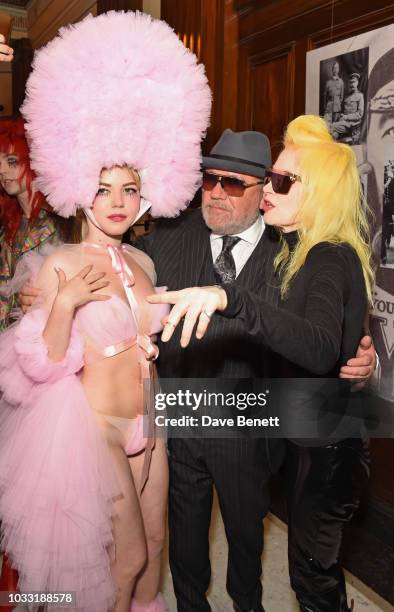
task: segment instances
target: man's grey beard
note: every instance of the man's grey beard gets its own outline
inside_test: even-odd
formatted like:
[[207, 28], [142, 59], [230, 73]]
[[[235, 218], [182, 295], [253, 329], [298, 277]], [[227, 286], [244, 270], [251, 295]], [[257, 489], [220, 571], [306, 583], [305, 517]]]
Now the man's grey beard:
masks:
[[207, 213], [205, 208], [202, 206], [202, 212], [203, 218], [208, 228], [214, 233], [225, 235], [232, 235], [240, 233], [246, 230], [254, 224], [260, 215], [260, 211], [257, 209], [254, 215], [249, 217], [242, 222], [237, 223], [239, 224], [229, 222], [218, 225], [214, 225], [209, 222]]

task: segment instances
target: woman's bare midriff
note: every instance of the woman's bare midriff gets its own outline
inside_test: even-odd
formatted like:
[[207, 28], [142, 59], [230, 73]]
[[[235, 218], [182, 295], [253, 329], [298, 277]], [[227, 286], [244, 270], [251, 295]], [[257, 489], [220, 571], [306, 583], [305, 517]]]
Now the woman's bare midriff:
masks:
[[88, 399], [89, 403], [94, 411], [114, 416], [133, 418], [143, 413], [143, 372], [139, 361], [145, 361], [144, 353], [134, 345], [133, 347], [112, 357], [101, 360], [89, 365], [85, 365], [81, 375], [81, 381]]
[[[111, 357], [103, 358], [98, 346], [98, 351], [94, 351], [94, 346], [89, 337], [85, 337], [87, 351], [93, 350], [86, 361], [80, 376], [90, 405], [95, 412], [127, 418], [133, 418], [143, 413], [143, 377], [146, 370], [141, 364], [147, 365], [145, 354], [136, 344], [130, 348]], [[85, 244], [82, 250], [84, 265], [92, 264], [96, 272], [106, 272], [106, 279], [110, 282], [109, 286], [97, 292], [107, 295], [115, 295], [119, 297], [127, 304], [127, 300], [119, 275], [115, 273], [112, 267], [110, 258], [106, 250], [97, 250]], [[124, 253], [125, 258], [134, 275], [135, 281], [133, 292], [140, 307], [139, 322], [139, 331], [143, 334], [149, 334], [150, 328], [147, 304], [144, 297], [154, 292], [151, 280], [130, 254]], [[81, 264], [81, 254], [74, 270], [69, 271], [70, 276], [79, 272]]]

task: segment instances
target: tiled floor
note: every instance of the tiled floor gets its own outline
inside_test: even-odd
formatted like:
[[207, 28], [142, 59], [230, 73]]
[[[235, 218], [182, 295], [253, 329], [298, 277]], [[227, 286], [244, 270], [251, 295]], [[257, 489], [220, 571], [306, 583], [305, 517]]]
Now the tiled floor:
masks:
[[[264, 606], [267, 612], [297, 612], [299, 609], [289, 585], [287, 570], [286, 541], [287, 537], [285, 525], [274, 516], [270, 515], [265, 521], [265, 545], [263, 561]], [[222, 521], [215, 502], [211, 531], [211, 547], [212, 581], [209, 598], [213, 612], [232, 612], [233, 608], [225, 588], [225, 575], [227, 559], [227, 546]], [[393, 612], [393, 607], [351, 575], [347, 573], [348, 595], [355, 600], [354, 612]], [[168, 563], [167, 550], [163, 562], [163, 590], [170, 612], [176, 612], [176, 605]], [[22, 612], [25, 608], [14, 609]]]
[[[264, 596], [263, 601], [266, 612], [297, 612], [299, 609], [289, 585], [286, 548], [287, 532], [286, 526], [270, 514], [265, 521], [265, 548], [263, 558], [263, 572]], [[211, 547], [212, 581], [209, 598], [213, 612], [232, 612], [233, 608], [225, 588], [225, 575], [227, 559], [227, 545], [220, 514], [215, 503], [211, 532]], [[347, 573], [348, 595], [355, 600], [354, 612], [393, 612], [393, 607], [387, 603], [352, 576]], [[176, 612], [176, 606], [168, 563], [165, 559], [163, 577], [163, 590], [170, 612]]]

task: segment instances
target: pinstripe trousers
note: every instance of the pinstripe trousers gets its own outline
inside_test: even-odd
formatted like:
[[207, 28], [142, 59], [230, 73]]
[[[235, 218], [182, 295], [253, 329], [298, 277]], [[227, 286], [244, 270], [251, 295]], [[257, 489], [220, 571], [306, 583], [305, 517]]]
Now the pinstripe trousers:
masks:
[[263, 519], [269, 508], [269, 491], [268, 486], [270, 475], [265, 458], [264, 439], [171, 439], [169, 443], [170, 489], [169, 520], [170, 536], [170, 562], [179, 612], [201, 612], [211, 610], [206, 596], [210, 581], [209, 536], [214, 483], [217, 493], [229, 548], [226, 587], [231, 598], [243, 610], [261, 610], [262, 589], [261, 584], [261, 557], [263, 546]]

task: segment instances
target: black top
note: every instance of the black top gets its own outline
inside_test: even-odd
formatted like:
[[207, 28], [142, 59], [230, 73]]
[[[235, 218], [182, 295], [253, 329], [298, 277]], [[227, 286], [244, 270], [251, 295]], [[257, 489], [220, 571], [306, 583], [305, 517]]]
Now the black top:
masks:
[[[367, 311], [367, 297], [364, 279], [360, 262], [354, 250], [346, 244], [336, 245], [328, 243], [319, 243], [310, 250], [304, 264], [296, 276], [291, 281], [287, 297], [279, 302], [279, 307], [273, 306], [249, 291], [231, 284], [223, 287], [227, 294], [228, 305], [221, 315], [242, 321], [250, 335], [257, 336], [274, 351], [282, 355], [289, 363], [288, 374], [307, 377], [312, 375], [336, 376], [341, 366], [350, 358], [354, 356], [363, 333], [363, 325]], [[284, 235], [290, 249], [294, 248], [297, 237], [296, 231]]]
[[[367, 295], [361, 265], [357, 255], [351, 247], [345, 244], [319, 243], [310, 250], [303, 266], [290, 283], [287, 297], [276, 307], [249, 291], [231, 284], [223, 287], [227, 295], [228, 305], [221, 315], [231, 317], [241, 320], [249, 336], [257, 338], [269, 348], [282, 356], [280, 369], [277, 375], [282, 378], [305, 379], [320, 377], [337, 377], [341, 366], [354, 356], [363, 333], [363, 326], [367, 311]], [[309, 405], [309, 396], [300, 394], [301, 401], [294, 407], [301, 409], [297, 412], [297, 417], [316, 420], [316, 406]], [[296, 246], [297, 232], [284, 235], [291, 251]], [[295, 395], [287, 394], [287, 401]], [[301, 380], [296, 388], [301, 389]], [[303, 388], [306, 393], [306, 381]], [[322, 436], [328, 435], [326, 430]]]

